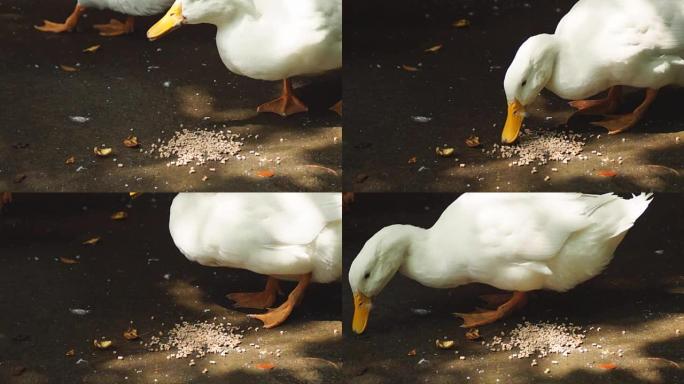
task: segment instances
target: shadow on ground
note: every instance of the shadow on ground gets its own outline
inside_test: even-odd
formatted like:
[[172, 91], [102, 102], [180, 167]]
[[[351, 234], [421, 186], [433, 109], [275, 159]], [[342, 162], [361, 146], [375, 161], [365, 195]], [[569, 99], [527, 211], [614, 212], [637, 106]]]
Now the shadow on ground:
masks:
[[[74, 32], [59, 35], [40, 33], [32, 28], [44, 18], [60, 20], [73, 8], [74, 1], [9, 0], [0, 5], [2, 60], [0, 64], [2, 86], [0, 90], [2, 130], [0, 137], [0, 190], [37, 191], [105, 192], [138, 190], [155, 191], [206, 190], [264, 191], [337, 190], [341, 189], [341, 119], [327, 108], [339, 100], [341, 93], [341, 73], [334, 73], [319, 77], [296, 79], [297, 92], [309, 106], [312, 112], [284, 118], [255, 112], [256, 105], [277, 97], [281, 84], [254, 80], [231, 74], [220, 61], [214, 40], [215, 28], [207, 25], [188, 26], [154, 43], [145, 40], [145, 30], [155, 21], [155, 17], [139, 18], [135, 34], [113, 38], [100, 37], [90, 26], [120, 15], [93, 9]], [[189, 174], [189, 167], [166, 167], [167, 161], [124, 147], [121, 140], [132, 134], [137, 135], [145, 151], [160, 140], [169, 140], [181, 128], [228, 129], [245, 137], [244, 160], [196, 167], [197, 173]], [[97, 159], [92, 148], [101, 145], [114, 148], [114, 157]], [[264, 179], [256, 176], [263, 169], [275, 170], [275, 177]], [[91, 120], [83, 124], [72, 122], [70, 116], [86, 116]], [[102, 46], [96, 53], [83, 53], [83, 49], [96, 44]], [[79, 72], [64, 72], [59, 65], [75, 66]], [[75, 156], [75, 164], [65, 165], [65, 159]]]
[[[345, 123], [347, 131], [345, 143], [345, 190], [395, 192], [399, 191], [428, 192], [475, 191], [568, 191], [603, 192], [607, 190], [629, 192], [636, 190], [681, 191], [684, 161], [678, 140], [684, 127], [684, 119], [679, 111], [683, 90], [667, 89], [662, 91], [643, 123], [626, 133], [610, 137], [584, 119], [572, 119], [566, 128], [566, 122], [573, 112], [566, 102], [546, 92], [528, 110], [527, 127], [537, 129], [568, 129], [583, 133], [588, 137], [584, 152], [590, 160], [542, 166], [536, 174], [531, 174], [531, 167], [508, 167], [511, 160], [495, 158], [482, 152], [500, 142], [501, 129], [506, 117], [506, 102], [502, 84], [505, 72], [520, 45], [527, 37], [540, 33], [552, 33], [559, 20], [576, 1], [571, 0], [533, 1], [510, 1], [434, 0], [398, 3], [384, 0], [372, 2], [345, 2], [345, 74], [344, 91], [347, 98]], [[455, 147], [458, 160], [438, 158], [434, 149], [444, 145]], [[477, 149], [466, 148], [465, 141], [472, 134], [479, 136], [483, 146]], [[453, 28], [452, 23], [462, 17], [472, 22], [469, 28]], [[601, 177], [597, 173], [607, 169], [617, 172], [614, 178]], [[414, 122], [413, 115], [432, 118], [428, 123]], [[630, 106], [641, 99], [642, 93], [628, 97]], [[443, 45], [439, 51], [430, 53], [424, 50], [439, 44]], [[403, 71], [402, 64], [419, 68], [416, 72]], [[601, 152], [602, 156], [592, 155], [592, 151]]]
[[[245, 316], [256, 310], [235, 310], [224, 295], [230, 292], [257, 291], [263, 288], [265, 278], [246, 271], [203, 267], [187, 261], [175, 247], [168, 233], [168, 209], [173, 196], [146, 194], [132, 201], [127, 195], [104, 194], [14, 194], [15, 200], [0, 216], [0, 290], [5, 293], [0, 298], [0, 382], [11, 384], [68, 382], [79, 383], [213, 383], [251, 380], [266, 383], [335, 383], [341, 375], [341, 301], [339, 284], [315, 285], [309, 289], [302, 304], [280, 328], [254, 330], [262, 324]], [[247, 352], [196, 359], [196, 366], [189, 366], [189, 359], [167, 360], [165, 352], [150, 352], [141, 344], [124, 340], [122, 333], [133, 323], [145, 343], [160, 331], [169, 331], [177, 322], [209, 320], [216, 316], [246, 330], [242, 345]], [[105, 351], [95, 350], [92, 340], [105, 336], [114, 342], [114, 347]], [[108, 217], [117, 210], [125, 210], [129, 215], [125, 221], [113, 221]], [[102, 241], [91, 247], [80, 243], [99, 235]], [[84, 316], [72, 315], [71, 308], [89, 309], [90, 313]], [[269, 371], [258, 369], [258, 363], [271, 363], [276, 367]], [[75, 264], [60, 263], [60, 257], [79, 261]], [[72, 358], [64, 354], [72, 349], [76, 352]], [[288, 292], [294, 286], [288, 283], [283, 291]], [[281, 350], [281, 358], [274, 355], [277, 349]]]
[[[480, 304], [476, 295], [493, 292], [493, 288], [482, 285], [470, 285], [449, 290], [430, 289], [402, 276], [396, 276], [374, 302], [366, 332], [360, 336], [350, 333], [353, 305], [347, 279], [343, 280], [343, 327], [345, 331], [345, 376], [355, 383], [450, 383], [457, 382], [480, 383], [676, 383], [683, 379], [680, 367], [684, 362], [684, 337], [675, 330], [684, 328], [682, 287], [684, 283], [681, 234], [682, 197], [674, 194], [659, 194], [619, 247], [612, 262], [604, 273], [566, 293], [536, 292], [523, 310], [506, 320], [478, 328], [486, 341], [504, 331], [508, 332], [524, 319], [532, 321], [572, 322], [590, 330], [584, 345], [589, 352], [538, 359], [539, 366], [531, 366], [531, 359], [509, 359], [510, 352], [491, 352], [478, 342], [467, 341], [459, 319], [453, 317], [452, 312], [468, 312]], [[345, 217], [344, 238], [344, 262], [346, 271], [366, 240], [384, 226], [399, 223], [430, 227], [457, 195], [449, 194], [357, 194], [355, 203]], [[434, 341], [445, 337], [456, 341], [458, 352], [438, 350]], [[428, 316], [418, 316], [410, 312], [411, 307], [432, 310]], [[597, 366], [603, 363], [616, 363], [616, 370], [607, 371]], [[623, 358], [616, 355], [619, 348], [625, 352]], [[407, 355], [415, 349], [415, 356]], [[591, 343], [602, 345], [600, 349]]]

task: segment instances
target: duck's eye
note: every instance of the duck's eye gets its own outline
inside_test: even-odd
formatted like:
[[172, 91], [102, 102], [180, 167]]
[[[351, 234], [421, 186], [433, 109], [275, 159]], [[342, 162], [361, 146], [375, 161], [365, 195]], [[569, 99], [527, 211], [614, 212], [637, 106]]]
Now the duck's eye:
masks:
[[521, 85], [523, 86], [521, 87], [525, 87], [527, 83], [527, 82], [526, 78], [525, 80], [523, 80]]
[[366, 272], [364, 276], [364, 279], [368, 279], [370, 276], [370, 272]]

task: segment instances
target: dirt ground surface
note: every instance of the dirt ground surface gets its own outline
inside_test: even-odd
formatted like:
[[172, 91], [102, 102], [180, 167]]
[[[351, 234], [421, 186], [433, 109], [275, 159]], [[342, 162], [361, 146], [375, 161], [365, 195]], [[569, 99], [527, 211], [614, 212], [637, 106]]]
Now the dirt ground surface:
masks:
[[[282, 84], [255, 80], [231, 74], [221, 61], [214, 41], [215, 27], [206, 25], [187, 26], [156, 42], [148, 42], [144, 33], [160, 16], [138, 18], [134, 34], [122, 37], [100, 37], [91, 25], [124, 16], [105, 11], [91, 10], [73, 33], [57, 34], [42, 33], [32, 28], [44, 19], [62, 22], [74, 7], [75, 0], [1, 0], [0, 5], [0, 45], [3, 49], [0, 67], [0, 190], [39, 192], [50, 191], [80, 192], [217, 190], [252, 191], [341, 190], [341, 118], [327, 109], [341, 97], [341, 74], [335, 73], [320, 77], [295, 79], [295, 91], [310, 106], [310, 112], [285, 118], [271, 114], [256, 114], [256, 106], [279, 96]], [[145, 151], [160, 140], [169, 140], [180, 127], [191, 129], [230, 130], [246, 138], [242, 153], [245, 160], [196, 167], [196, 173], [189, 174], [190, 167], [166, 167], [167, 161], [124, 147], [122, 141], [129, 135], [136, 135]], [[96, 158], [92, 148], [102, 145], [113, 148], [115, 155], [105, 159]], [[274, 171], [274, 177], [262, 178], [256, 174], [265, 169]], [[72, 122], [70, 116], [90, 117], [87, 123]], [[83, 53], [84, 48], [101, 45], [96, 53]], [[76, 68], [78, 72], [65, 72], [60, 65]], [[68, 166], [64, 161], [73, 156], [76, 162]]]
[[[0, 303], [0, 382], [8, 384], [71, 383], [256, 383], [336, 383], [341, 376], [341, 301], [339, 284], [311, 285], [302, 303], [282, 326], [271, 330], [250, 328], [260, 326], [261, 322], [245, 317], [260, 310], [236, 310], [224, 295], [233, 292], [262, 290], [265, 281], [263, 277], [244, 271], [203, 267], [187, 260], [175, 247], [168, 233], [168, 210], [172, 196], [146, 194], [131, 202], [127, 195], [15, 195], [14, 203], [6, 207], [0, 218]], [[122, 335], [131, 322], [146, 343], [157, 332], [170, 330], [181, 319], [191, 322], [221, 317], [245, 330], [244, 353], [231, 353], [224, 357], [212, 355], [196, 360], [196, 366], [189, 366], [190, 359], [166, 360], [167, 352], [149, 352], [137, 342], [126, 341]], [[93, 348], [93, 339], [105, 337], [115, 342], [111, 349], [103, 351]], [[111, 221], [110, 214], [123, 209], [130, 215], [126, 221]], [[80, 243], [94, 236], [101, 236], [101, 242], [90, 247]], [[89, 314], [80, 316], [70, 313], [75, 308], [91, 310]], [[271, 371], [257, 369], [259, 363], [275, 364]], [[64, 264], [59, 257], [77, 260], [79, 264]], [[279, 358], [272, 354], [277, 348], [282, 351]], [[293, 284], [286, 283], [284, 291], [289, 292]], [[75, 356], [64, 355], [73, 348]]]
[[[538, 173], [532, 175], [530, 167], [509, 167], [510, 159], [497, 159], [481, 152], [500, 142], [501, 130], [506, 117], [506, 102], [503, 86], [504, 75], [518, 48], [525, 39], [538, 33], [552, 33], [561, 17], [568, 12], [576, 0], [458, 0], [435, 0], [403, 2], [381, 0], [372, 2], [345, 2], [345, 56], [344, 93], [347, 100], [345, 122], [345, 190], [394, 192], [401, 191], [580, 191], [591, 192], [648, 190], [665, 191], [681, 191], [684, 159], [678, 139], [684, 129], [684, 118], [680, 112], [684, 91], [680, 89], [663, 89], [644, 121], [629, 132], [609, 137], [604, 129], [591, 126], [587, 117], [573, 117], [565, 129], [566, 122], [574, 110], [550, 92], [545, 92], [527, 110], [526, 127], [531, 129], [574, 130], [587, 138], [584, 154], [590, 157], [586, 161], [573, 160], [569, 164], [555, 163], [540, 167]], [[458, 160], [436, 157], [435, 147], [454, 146]], [[626, 98], [625, 113], [641, 101], [644, 92], [634, 90]], [[474, 150], [463, 143], [471, 135], [478, 135], [483, 146]], [[460, 19], [470, 20], [470, 28], [455, 28], [451, 24]], [[604, 177], [597, 175], [602, 169], [617, 172], [616, 177]], [[426, 123], [414, 122], [415, 115], [430, 118]], [[443, 47], [435, 52], [424, 52], [437, 44]], [[403, 70], [402, 65], [413, 67], [419, 71]], [[592, 155], [592, 151], [601, 152], [601, 156]]]
[[[509, 359], [510, 352], [491, 352], [478, 342], [466, 341], [460, 319], [453, 318], [452, 312], [468, 312], [481, 304], [476, 295], [493, 290], [482, 285], [470, 285], [451, 290], [429, 289], [398, 274], [374, 301], [366, 332], [360, 336], [351, 334], [352, 296], [346, 279], [343, 288], [345, 344], [345, 376], [354, 384], [399, 383], [545, 383], [618, 383], [681, 383], [684, 379], [681, 368], [684, 363], [684, 296], [684, 260], [681, 256], [683, 203], [681, 195], [657, 195], [649, 208], [637, 222], [616, 252], [615, 257], [604, 273], [566, 293], [538, 292], [532, 295], [527, 306], [506, 320], [479, 328], [480, 334], [488, 341], [502, 331], [508, 332], [525, 319], [530, 321], [571, 322], [590, 330], [583, 346], [589, 350], [585, 353], [572, 353], [567, 357], [554, 355], [538, 360], [538, 366], [531, 366], [531, 359]], [[347, 269], [368, 238], [384, 226], [399, 223], [430, 227], [456, 196], [437, 194], [357, 194], [355, 203], [345, 218], [344, 262]], [[456, 341], [455, 350], [437, 350], [434, 341], [445, 337]], [[431, 310], [427, 316], [414, 315], [412, 308]], [[613, 363], [618, 366], [613, 371], [599, 368], [603, 363]], [[623, 358], [617, 355], [618, 348], [624, 351]], [[416, 356], [407, 356], [415, 348]]]

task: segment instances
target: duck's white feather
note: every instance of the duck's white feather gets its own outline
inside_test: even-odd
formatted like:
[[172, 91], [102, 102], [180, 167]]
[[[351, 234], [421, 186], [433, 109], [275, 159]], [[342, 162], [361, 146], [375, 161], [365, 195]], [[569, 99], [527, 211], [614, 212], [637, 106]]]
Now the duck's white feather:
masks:
[[78, 3], [87, 8], [108, 9], [128, 15], [137, 16], [145, 16], [158, 14], [162, 13], [170, 7], [174, 2], [174, 0], [78, 0]]
[[313, 75], [342, 67], [342, 4], [341, 0], [253, 0], [253, 13], [245, 13], [216, 22], [218, 28], [216, 40], [219, 53], [225, 65], [234, 73], [262, 80], [279, 80], [301, 75]]
[[668, 85], [684, 85], [684, 1], [678, 0], [580, 0], [559, 23], [555, 32], [560, 48], [553, 76], [547, 87], [559, 96], [569, 99], [579, 99], [591, 96], [615, 85], [658, 89]]
[[260, 274], [282, 276], [312, 273], [312, 280], [316, 282], [329, 282], [338, 279], [341, 273], [341, 198], [339, 194], [315, 193], [188, 193], [178, 195], [172, 203], [169, 223], [170, 233], [176, 245], [188, 259], [204, 265], [247, 269]]
[[440, 288], [454, 287], [471, 282], [485, 283], [501, 289], [525, 291], [540, 289], [565, 291], [601, 272], [611, 259], [614, 251], [628, 230], [648, 206], [651, 197], [643, 195], [627, 200], [611, 194], [593, 195], [561, 193], [501, 194], [476, 193], [463, 195], [448, 207], [433, 227], [420, 236], [401, 269], [402, 273], [428, 286]]

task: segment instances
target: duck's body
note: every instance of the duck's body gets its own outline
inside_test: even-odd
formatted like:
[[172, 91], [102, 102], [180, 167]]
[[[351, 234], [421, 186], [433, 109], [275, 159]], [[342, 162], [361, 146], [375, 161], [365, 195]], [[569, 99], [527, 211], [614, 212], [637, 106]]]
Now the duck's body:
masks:
[[501, 139], [506, 143], [513, 142], [517, 138], [525, 106], [529, 105], [544, 87], [562, 98], [575, 101], [570, 104], [585, 113], [606, 115], [614, 112], [618, 104], [619, 92], [601, 100], [583, 100], [606, 90], [624, 86], [643, 88], [649, 91], [643, 104], [631, 114], [620, 116], [609, 116], [607, 120], [595, 123], [614, 133], [622, 132], [636, 124], [643, 116], [659, 89], [669, 85], [684, 86], [684, 2], [677, 0], [580, 0], [560, 21], [554, 34], [544, 34], [531, 37], [521, 46], [507, 72], [504, 84], [509, 105], [509, 116]]
[[216, 43], [221, 59], [228, 69], [234, 73], [256, 79], [273, 81], [300, 76], [310, 76], [340, 68], [342, 64], [342, 12], [341, 1], [333, 0], [254, 0], [254, 13], [245, 13], [232, 20], [226, 20], [217, 25]]
[[110, 10], [124, 14], [128, 16], [127, 20], [123, 23], [115, 19], [110, 20], [111, 23], [95, 25], [94, 27], [99, 30], [101, 35], [106, 36], [115, 36], [133, 32], [134, 28], [134, 16], [144, 16], [155, 15], [163, 12], [171, 6], [174, 0], [78, 0], [75, 8], [64, 23], [57, 23], [45, 20], [43, 26], [36, 26], [35, 28], [41, 31], [46, 32], [58, 33], [71, 31], [75, 28], [81, 15], [88, 9]]
[[[468, 193], [461, 196], [445, 210], [434, 226], [428, 229], [405, 225], [390, 226], [383, 229], [368, 241], [351, 267], [349, 277], [352, 288], [362, 303], [378, 293], [396, 271], [426, 286], [436, 288], [452, 288], [474, 282], [487, 284], [508, 291], [524, 292], [541, 289], [565, 291], [599, 274], [611, 260], [613, 253], [635, 221], [644, 211], [650, 202], [649, 195], [641, 195], [628, 200], [612, 195], [589, 195], [569, 193], [520, 193], [506, 194]], [[463, 315], [468, 326], [484, 324], [501, 317], [504, 313], [490, 313], [488, 318], [469, 318], [470, 314]], [[360, 322], [356, 328], [366, 328]]]
[[[306, 282], [302, 291], [308, 282], [327, 283], [338, 280], [341, 275], [341, 213], [341, 196], [331, 193], [188, 193], [178, 195], [173, 201], [170, 212], [169, 229], [174, 242], [181, 252], [190, 260], [208, 266], [246, 269], [272, 278], [302, 281], [304, 275]], [[275, 287], [256, 306], [254, 296], [264, 294], [234, 294], [231, 298], [246, 307], [267, 308], [275, 301]], [[266, 326], [275, 326], [285, 320], [290, 312], [285, 313], [265, 322]], [[296, 296], [295, 301], [302, 299]]]
[[222, 61], [229, 70], [237, 74], [260, 80], [284, 80], [283, 95], [272, 102], [261, 105], [258, 110], [288, 115], [308, 110], [304, 104], [293, 95], [289, 79], [296, 76], [310, 76], [341, 68], [342, 64], [342, 0], [227, 0], [220, 2], [213, 0], [178, 0], [163, 19], [148, 31], [148, 37], [156, 39], [182, 24], [210, 23], [217, 26], [216, 44]]
[[563, 98], [571, 100], [585, 99], [616, 85], [635, 87], [659, 89], [668, 85], [684, 86], [684, 2], [676, 0], [583, 0], [578, 2], [560, 22], [554, 34], [560, 46], [552, 77], [547, 85], [548, 89]]

